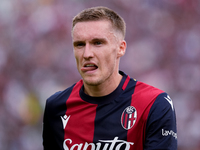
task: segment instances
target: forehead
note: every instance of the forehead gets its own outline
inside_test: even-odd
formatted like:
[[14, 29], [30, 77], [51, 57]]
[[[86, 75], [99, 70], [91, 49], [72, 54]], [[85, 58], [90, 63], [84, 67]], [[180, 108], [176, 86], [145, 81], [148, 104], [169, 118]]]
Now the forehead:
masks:
[[113, 30], [111, 22], [106, 20], [101, 20], [99, 21], [93, 21], [79, 22], [75, 25], [72, 31], [72, 33], [73, 39], [86, 38], [92, 38], [106, 36], [104, 37], [114, 35], [114, 30]]

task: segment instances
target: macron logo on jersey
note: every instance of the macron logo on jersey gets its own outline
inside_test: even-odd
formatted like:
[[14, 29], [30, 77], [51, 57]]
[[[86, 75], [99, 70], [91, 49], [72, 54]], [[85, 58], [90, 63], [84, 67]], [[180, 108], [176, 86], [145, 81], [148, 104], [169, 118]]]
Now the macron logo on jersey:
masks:
[[63, 124], [63, 128], [64, 130], [66, 126], [68, 121], [69, 121], [70, 115], [68, 116], [66, 115], [62, 116], [64, 117], [60, 116]]
[[172, 108], [173, 111], [174, 109], [172, 100], [169, 96], [168, 94], [167, 97], [163, 97], [168, 101]]

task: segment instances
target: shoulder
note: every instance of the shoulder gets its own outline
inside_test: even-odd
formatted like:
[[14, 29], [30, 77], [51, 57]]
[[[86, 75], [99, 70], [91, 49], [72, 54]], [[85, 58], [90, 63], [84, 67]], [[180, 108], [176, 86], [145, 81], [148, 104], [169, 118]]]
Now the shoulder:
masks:
[[70, 95], [72, 92], [72, 90], [82, 86], [82, 84], [81, 79], [80, 81], [74, 84], [66, 89], [62, 91], [59, 91], [49, 97], [46, 101], [46, 109], [48, 106], [48, 109], [54, 108], [63, 104], [63, 103], [65, 104], [67, 99], [68, 99]]
[[152, 124], [151, 123], [157, 120], [158, 120], [162, 121], [160, 122], [161, 124], [163, 120], [164, 121], [163, 124], [167, 124], [170, 123], [169, 120], [173, 121], [176, 120], [175, 111], [175, 110], [172, 99], [170, 97], [167, 93], [163, 93], [159, 94], [151, 108], [149, 113], [148, 122], [148, 123]]
[[131, 96], [132, 102], [137, 104], [140, 105], [148, 106], [154, 102], [158, 95], [161, 95], [159, 94], [164, 93], [164, 91], [159, 89], [155, 87], [145, 83], [129, 77], [129, 76], [122, 72], [123, 73], [122, 75], [126, 77], [126, 78], [123, 85], [122, 89], [124, 90], [123, 95], [123, 97], [126, 97]]
[[66, 96], [70, 94], [75, 84], [62, 91], [59, 91], [50, 96], [47, 100], [46, 103], [49, 104], [55, 103], [58, 99], [59, 101], [59, 98], [65, 95]]
[[145, 92], [146, 95], [144, 96], [148, 96], [159, 95], [160, 93], [164, 93], [164, 91], [150, 85], [139, 81], [137, 81], [135, 89], [135, 93], [141, 94], [139, 93], [144, 94]]
[[167, 109], [174, 111], [174, 107], [173, 102], [169, 95], [168, 94], [164, 92], [164, 93], [159, 94], [157, 98], [156, 97], [156, 101], [155, 101], [152, 109], [155, 109], [156, 107], [160, 108]]
[[136, 81], [136, 83], [134, 87], [134, 91], [132, 95], [132, 99], [137, 99], [137, 102], [143, 105], [147, 104], [147, 106], [150, 102], [152, 104], [158, 96], [162, 93], [163, 93], [165, 92], [157, 88], [142, 82], [138, 81]]

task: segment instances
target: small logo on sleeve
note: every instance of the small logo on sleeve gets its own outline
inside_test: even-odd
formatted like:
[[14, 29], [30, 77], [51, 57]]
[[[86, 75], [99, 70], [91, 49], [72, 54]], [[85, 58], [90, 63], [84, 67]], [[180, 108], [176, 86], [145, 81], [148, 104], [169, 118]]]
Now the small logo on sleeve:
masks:
[[121, 116], [121, 123], [123, 128], [127, 130], [131, 129], [134, 125], [136, 121], [137, 116], [137, 112], [135, 108], [132, 106], [128, 106], [123, 112]]
[[169, 103], [171, 106], [172, 110], [174, 110], [172, 99], [168, 96], [170, 95], [167, 95], [167, 97], [164, 97]]

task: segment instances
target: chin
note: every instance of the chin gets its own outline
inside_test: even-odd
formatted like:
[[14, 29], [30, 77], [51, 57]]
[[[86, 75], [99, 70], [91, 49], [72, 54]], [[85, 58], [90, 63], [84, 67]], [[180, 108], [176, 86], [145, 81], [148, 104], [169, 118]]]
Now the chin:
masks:
[[101, 84], [102, 82], [98, 80], [87, 79], [83, 79], [84, 83], [90, 86], [97, 86]]

